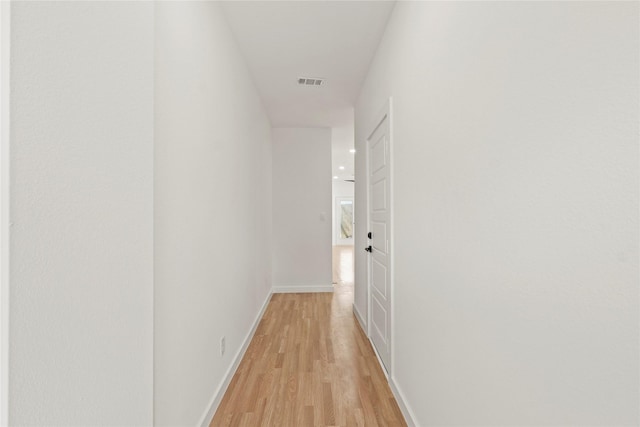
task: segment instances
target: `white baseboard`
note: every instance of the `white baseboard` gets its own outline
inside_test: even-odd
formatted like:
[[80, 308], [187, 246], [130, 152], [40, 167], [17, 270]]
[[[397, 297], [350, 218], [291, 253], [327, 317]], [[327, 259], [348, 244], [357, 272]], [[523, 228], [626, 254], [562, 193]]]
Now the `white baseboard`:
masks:
[[198, 423], [198, 426], [205, 427], [209, 426], [222, 399], [251, 341], [267, 307], [272, 295], [270, 291], [260, 311], [256, 317], [250, 330], [243, 342], [242, 345], [236, 354], [231, 365], [227, 371], [221, 383], [215, 392], [207, 408]]
[[363, 317], [357, 308], [357, 307], [354, 302], [353, 307], [353, 311], [357, 320], [358, 320], [363, 331], [365, 331], [365, 335], [367, 330], [367, 325]]
[[392, 376], [389, 380], [389, 384], [393, 394], [407, 423], [409, 427], [414, 427], [418, 426], [415, 415], [409, 406], [406, 402], [404, 395], [396, 383], [395, 379]]
[[330, 292], [334, 291], [333, 285], [317, 285], [313, 286], [274, 286], [272, 289], [272, 293], [311, 293]]
[[[392, 392], [405, 419], [409, 427], [414, 427], [418, 426], [415, 415], [407, 403], [403, 393], [398, 386], [393, 376], [388, 375], [386, 370], [373, 343], [369, 336], [368, 338], [383, 372], [387, 378], [389, 384]], [[353, 311], [365, 334], [367, 333], [367, 327], [363, 317], [354, 303], [353, 306]]]

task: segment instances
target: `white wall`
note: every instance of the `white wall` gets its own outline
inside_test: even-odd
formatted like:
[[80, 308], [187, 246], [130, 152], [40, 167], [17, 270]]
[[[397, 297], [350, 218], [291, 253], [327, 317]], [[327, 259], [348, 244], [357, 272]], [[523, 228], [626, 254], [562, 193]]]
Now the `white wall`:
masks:
[[[364, 139], [375, 114], [392, 94], [395, 180], [395, 355], [392, 379], [404, 395], [418, 425], [635, 425], [639, 424], [638, 224], [638, 100], [639, 42], [638, 3], [544, 2], [398, 2], [356, 105], [356, 117], [358, 225], [365, 219]], [[356, 303], [360, 312], [366, 314], [364, 253], [356, 251]], [[358, 234], [356, 245], [364, 246], [364, 235]]]
[[336, 245], [336, 243], [340, 228], [336, 224], [337, 220], [336, 218], [338, 211], [339, 206], [336, 203], [337, 198], [342, 197], [347, 197], [354, 198], [354, 182], [346, 182], [343, 180], [333, 180], [332, 185], [332, 201], [333, 205], [332, 214], [332, 245]]
[[331, 128], [276, 128], [272, 130], [273, 142], [273, 279], [274, 291], [332, 291], [331, 228], [332, 191], [331, 182]]
[[11, 20], [11, 213], [10, 358], [9, 421], [11, 425], [148, 425], [152, 424], [153, 302], [153, 4], [140, 2], [13, 2]]
[[8, 425], [8, 350], [9, 346], [8, 333], [9, 266], [9, 182], [10, 178], [9, 171], [9, 139], [10, 107], [9, 98], [10, 86], [9, 82], [10, 60], [10, 2], [0, 2], [0, 9], [0, 425]]
[[[155, 397], [155, 424], [160, 425], [195, 425], [205, 420], [217, 391], [267, 297], [271, 287], [270, 257], [271, 199], [270, 124], [228, 27], [216, 2], [160, 2], [156, 4], [155, 119]], [[226, 355], [220, 357], [220, 339], [226, 335]]]

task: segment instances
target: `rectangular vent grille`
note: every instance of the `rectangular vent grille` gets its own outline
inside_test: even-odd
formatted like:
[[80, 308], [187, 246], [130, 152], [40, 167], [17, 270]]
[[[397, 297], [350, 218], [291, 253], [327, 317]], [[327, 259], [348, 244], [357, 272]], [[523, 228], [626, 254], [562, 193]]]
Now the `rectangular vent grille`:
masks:
[[320, 86], [322, 85], [324, 80], [319, 78], [309, 78], [302, 77], [298, 78], [298, 84], [301, 85], [316, 86]]

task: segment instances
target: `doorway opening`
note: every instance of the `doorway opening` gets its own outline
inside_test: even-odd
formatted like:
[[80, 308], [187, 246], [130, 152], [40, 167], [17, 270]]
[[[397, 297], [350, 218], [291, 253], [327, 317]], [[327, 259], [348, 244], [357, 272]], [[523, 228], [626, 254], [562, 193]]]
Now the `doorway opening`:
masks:
[[343, 197], [339, 196], [334, 198], [334, 206], [335, 212], [334, 217], [335, 244], [332, 249], [333, 257], [333, 282], [334, 286], [353, 286], [354, 278], [354, 255], [353, 251], [354, 243], [354, 202], [353, 197]]
[[336, 197], [334, 205], [336, 210], [334, 218], [336, 222], [334, 229], [337, 234], [336, 241], [338, 246], [353, 246], [354, 232], [354, 214], [353, 203], [354, 205], [353, 197]]
[[349, 297], [353, 298], [354, 277], [354, 237], [356, 229], [354, 219], [354, 136], [353, 120], [346, 126], [332, 128], [332, 200], [333, 208], [332, 217], [333, 221], [332, 230], [332, 267], [334, 291]]

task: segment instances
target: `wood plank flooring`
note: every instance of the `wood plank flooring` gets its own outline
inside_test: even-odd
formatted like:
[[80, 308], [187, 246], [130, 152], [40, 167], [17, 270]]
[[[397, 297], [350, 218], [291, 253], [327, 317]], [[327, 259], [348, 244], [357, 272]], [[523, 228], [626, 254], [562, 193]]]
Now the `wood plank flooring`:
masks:
[[353, 285], [345, 280], [338, 280], [334, 293], [274, 294], [239, 367], [228, 388], [210, 426], [407, 426], [369, 342], [352, 313]]

